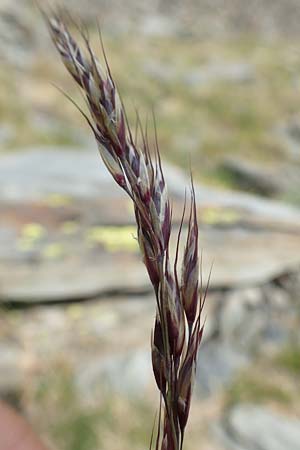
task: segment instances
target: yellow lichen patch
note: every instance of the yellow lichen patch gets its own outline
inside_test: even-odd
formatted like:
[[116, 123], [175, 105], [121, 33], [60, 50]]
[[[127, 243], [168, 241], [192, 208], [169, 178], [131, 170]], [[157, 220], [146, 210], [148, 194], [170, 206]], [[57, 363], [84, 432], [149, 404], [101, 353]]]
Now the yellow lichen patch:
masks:
[[66, 235], [70, 235], [75, 234], [78, 230], [79, 226], [77, 225], [79, 224], [74, 221], [67, 221], [62, 223], [61, 228], [62, 233]]
[[27, 239], [33, 241], [39, 240], [46, 235], [46, 231], [44, 227], [41, 224], [37, 223], [27, 223], [22, 229], [21, 234], [23, 239]]
[[67, 309], [67, 312], [70, 318], [74, 320], [78, 320], [78, 319], [82, 318], [83, 314], [83, 309], [81, 305], [77, 305], [75, 304], [71, 306]]
[[239, 220], [240, 216], [239, 215], [236, 211], [229, 209], [211, 208], [207, 208], [202, 211], [202, 219], [205, 223], [213, 225], [215, 224], [224, 223], [229, 224], [234, 223]]
[[35, 246], [35, 244], [43, 238], [46, 234], [47, 233], [45, 228], [41, 225], [37, 223], [29, 223], [25, 225], [24, 225], [21, 231], [21, 235], [19, 239], [17, 240], [16, 245], [17, 249], [24, 252], [32, 250]]
[[56, 193], [53, 193], [44, 198], [44, 202], [47, 206], [54, 207], [59, 207], [68, 205], [71, 203], [71, 199], [68, 196]]
[[62, 244], [58, 243], [53, 243], [48, 245], [43, 249], [42, 254], [42, 256], [46, 259], [57, 259], [61, 258], [64, 254], [64, 248]]
[[108, 250], [112, 252], [117, 251], [137, 252], [138, 246], [136, 239], [134, 237], [136, 234], [136, 228], [133, 226], [120, 227], [112, 226], [100, 226], [96, 227], [93, 227], [88, 230], [86, 236], [87, 241], [92, 245], [97, 243], [101, 244]]

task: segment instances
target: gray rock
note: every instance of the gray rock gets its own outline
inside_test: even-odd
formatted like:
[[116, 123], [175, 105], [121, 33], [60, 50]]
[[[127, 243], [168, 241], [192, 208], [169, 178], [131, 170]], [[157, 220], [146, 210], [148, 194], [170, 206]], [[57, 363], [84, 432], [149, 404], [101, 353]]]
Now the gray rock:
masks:
[[[109, 291], [149, 291], [151, 287], [138, 251], [121, 248], [113, 251], [101, 242], [93, 242], [92, 246], [86, 238], [94, 227], [134, 225], [134, 216], [129, 206], [129, 201], [123, 192], [117, 188], [104, 167], [96, 151], [54, 148], [43, 148], [0, 157], [0, 207], [2, 220], [0, 227], [0, 298], [10, 300], [33, 301], [87, 298]], [[196, 184], [195, 188], [200, 212], [201, 226], [200, 245], [204, 255], [203, 276], [207, 279], [211, 262], [215, 261], [211, 282], [212, 287], [233, 287], [250, 286], [256, 283], [264, 283], [294, 269], [300, 262], [299, 246], [300, 212], [295, 208], [245, 195], [218, 191]], [[165, 172], [174, 208], [174, 220], [178, 223], [182, 209], [185, 189], [189, 184], [188, 178], [178, 169], [165, 163]], [[38, 228], [38, 239], [24, 239], [24, 229], [29, 223]], [[62, 231], [70, 221], [75, 224], [75, 232], [69, 236]], [[128, 232], [129, 240], [135, 232], [134, 228]], [[210, 222], [210, 215], [217, 217], [217, 221]], [[114, 228], [116, 239], [119, 230]], [[171, 246], [174, 251], [175, 236]]]
[[220, 305], [219, 312], [219, 331], [222, 338], [236, 348], [249, 354], [259, 351], [262, 355], [264, 351], [278, 351], [279, 346], [287, 344], [291, 338], [293, 326], [293, 321], [296, 313], [295, 309], [291, 306], [291, 299], [288, 293], [270, 283], [262, 287], [234, 290], [228, 293]]
[[257, 193], [263, 195], [270, 196], [286, 191], [286, 180], [273, 170], [264, 168], [260, 165], [242, 159], [236, 156], [232, 157], [227, 157], [220, 165], [220, 169], [225, 172], [236, 186], [239, 189]]
[[[41, 148], [25, 149], [16, 154], [2, 155], [0, 161], [0, 174], [1, 178], [0, 195], [1, 200], [12, 201], [38, 200], [49, 194], [56, 193], [85, 199], [90, 198], [94, 199], [100, 197], [99, 192], [102, 196], [127, 198], [115, 185], [101, 161], [95, 148], [82, 150], [74, 148], [45, 147]], [[287, 226], [300, 230], [300, 210], [278, 202], [262, 199], [253, 195], [215, 189], [197, 184], [196, 191], [199, 208], [205, 208], [212, 206], [219, 208], [237, 209], [243, 220], [256, 221], [259, 225], [262, 221], [265, 225], [272, 224], [281, 227]], [[164, 167], [169, 189], [172, 196], [183, 200], [185, 191], [190, 182], [189, 177], [177, 168], [164, 162]]]
[[[252, 227], [278, 229], [291, 231], [299, 233], [300, 229], [300, 209], [275, 200], [266, 199], [262, 197], [248, 193], [234, 191], [214, 188], [203, 185], [197, 183], [195, 187], [197, 203], [202, 211], [210, 207], [224, 209], [224, 212], [228, 211], [229, 213], [233, 212], [237, 214], [236, 222], [241, 222]], [[177, 197], [183, 199], [186, 186], [190, 183], [189, 177], [182, 171], [178, 168], [165, 163], [164, 165], [166, 176], [171, 193]]]
[[237, 375], [238, 371], [245, 367], [249, 364], [249, 360], [247, 356], [236, 350], [230, 345], [219, 340], [214, 340], [204, 343], [200, 348], [196, 376], [197, 389], [199, 394], [205, 396], [215, 394], [221, 389], [229, 385], [233, 378]]
[[[83, 227], [71, 238], [53, 235], [50, 228], [44, 242], [37, 241], [36, 248], [28, 250], [16, 247], [16, 241], [5, 241], [0, 253], [0, 297], [7, 300], [30, 301], [76, 299], [93, 297], [108, 292], [149, 292], [151, 288], [149, 279], [138, 252], [122, 250], [112, 251], [100, 244], [90, 246], [86, 236], [87, 232]], [[292, 270], [299, 264], [299, 236], [268, 232], [255, 233], [247, 231], [242, 232], [235, 229], [205, 229], [202, 233], [200, 245], [204, 253], [203, 279], [207, 280], [211, 262], [215, 261], [210, 286], [216, 288], [240, 287], [264, 283]], [[47, 255], [48, 250], [52, 251], [50, 260]], [[127, 231], [130, 238], [133, 231]]]
[[144, 18], [140, 23], [139, 28], [138, 26], [140, 32], [148, 36], [155, 37], [168, 37], [176, 35], [178, 31], [178, 24], [174, 17], [172, 18], [165, 15], [161, 15], [155, 14], [157, 15], [149, 15]]
[[299, 450], [300, 434], [300, 421], [296, 419], [290, 418], [270, 411], [262, 407], [258, 407], [253, 405], [240, 405], [233, 409], [224, 420], [223, 429], [221, 436], [226, 449], [233, 450]]
[[99, 156], [96, 151], [90, 150], [81, 151], [78, 149], [71, 149], [63, 150], [57, 147], [49, 147], [45, 148], [38, 148], [16, 154], [12, 154], [1, 157], [0, 166], [1, 179], [0, 196], [2, 199], [14, 201], [38, 200], [54, 193], [58, 193], [61, 195], [84, 198], [94, 198], [100, 194], [112, 197], [122, 195], [112, 181], [110, 176], [101, 163]]
[[286, 323], [285, 317], [281, 317], [280, 319], [276, 318], [270, 318], [266, 323], [260, 337], [259, 352], [262, 354], [276, 354], [279, 350], [285, 346], [289, 345], [292, 339], [293, 329], [290, 323]]
[[258, 227], [267, 227], [293, 230], [295, 231], [299, 229], [300, 221], [300, 209], [277, 201], [262, 198], [252, 194], [227, 190], [226, 191], [202, 186], [198, 186], [196, 190], [198, 202], [202, 207], [210, 203], [229, 210], [231, 209], [239, 211], [240, 219], [251, 225]]
[[188, 73], [184, 77], [184, 81], [190, 86], [197, 86], [206, 85], [210, 83], [222, 82], [237, 83], [253, 82], [255, 79], [255, 72], [254, 68], [251, 64], [243, 62], [237, 62], [229, 64], [223, 63], [210, 63], [196, 69], [190, 69]]
[[132, 293], [144, 291], [146, 293], [150, 291], [150, 286], [145, 269], [139, 257], [135, 255], [124, 258], [117, 254], [112, 255], [113, 261], [107, 252], [104, 256], [101, 251], [96, 258], [90, 259], [89, 254], [82, 252], [71, 257], [63, 257], [49, 261], [40, 262], [33, 260], [28, 255], [25, 263], [17, 265], [0, 262], [1, 272], [1, 283], [0, 296], [1, 300], [28, 302], [75, 300], [90, 298], [94, 298], [109, 292], [128, 292]]
[[249, 288], [245, 289], [235, 290], [227, 294], [222, 303], [219, 313], [220, 332], [222, 337], [227, 341], [230, 341], [240, 348], [247, 349], [261, 333], [264, 328], [266, 320], [266, 312], [264, 306], [264, 300], [262, 292], [260, 288]]
[[288, 275], [286, 274], [279, 278], [279, 281], [281, 286], [284, 290], [284, 291], [288, 292], [289, 298], [290, 298], [294, 307], [295, 305], [298, 309], [300, 305], [300, 299], [299, 295], [300, 289], [300, 267], [296, 267], [298, 268]]
[[286, 311], [290, 309], [291, 309], [291, 296], [288, 291], [284, 289], [281, 287], [276, 286], [273, 284], [268, 284], [270, 285], [266, 285], [263, 289], [263, 293], [268, 303], [273, 310], [282, 311]]
[[124, 354], [110, 356], [105, 358], [101, 361], [91, 361], [83, 367], [76, 377], [76, 384], [80, 393], [81, 397], [87, 401], [94, 398], [101, 391], [103, 394], [103, 390], [110, 391], [124, 395], [128, 395], [138, 397], [142, 397], [145, 393], [146, 389], [153, 380], [150, 350], [148, 349], [142, 349]]

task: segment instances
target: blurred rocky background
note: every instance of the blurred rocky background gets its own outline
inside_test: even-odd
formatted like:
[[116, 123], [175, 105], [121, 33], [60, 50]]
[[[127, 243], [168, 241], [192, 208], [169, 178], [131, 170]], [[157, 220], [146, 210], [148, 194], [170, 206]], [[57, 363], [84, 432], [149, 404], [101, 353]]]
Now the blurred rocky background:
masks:
[[[134, 128], [136, 107], [144, 123], [155, 108], [160, 146], [174, 209], [174, 229], [178, 228], [191, 164], [195, 180], [200, 222], [200, 246], [203, 253], [203, 277], [206, 282], [210, 268], [214, 262], [206, 312], [206, 330], [200, 354], [194, 400], [186, 443], [186, 450], [299, 450], [300, 435], [300, 45], [300, 5], [298, 0], [183, 0], [126, 0], [69, 0], [65, 2], [70, 12], [85, 23], [101, 58], [97, 26], [98, 17], [108, 58]], [[20, 409], [53, 450], [147, 449], [158, 399], [154, 385], [149, 355], [150, 331], [154, 315], [154, 299], [136, 244], [131, 204], [113, 184], [99, 160], [96, 147], [80, 114], [53, 84], [60, 87], [84, 106], [82, 98], [65, 72], [51, 44], [38, 9], [28, 0], [0, 0], [0, 323], [0, 395]]]

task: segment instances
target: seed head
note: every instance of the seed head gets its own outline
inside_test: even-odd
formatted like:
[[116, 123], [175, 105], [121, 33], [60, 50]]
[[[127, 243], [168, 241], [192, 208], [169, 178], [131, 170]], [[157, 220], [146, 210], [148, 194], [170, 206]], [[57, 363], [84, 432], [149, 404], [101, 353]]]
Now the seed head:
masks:
[[199, 296], [198, 230], [194, 187], [192, 181], [190, 214], [187, 229], [187, 235], [182, 264], [181, 281], [178, 280], [177, 269], [181, 231], [184, 222], [185, 210], [181, 221], [174, 265], [170, 263], [169, 250], [172, 222], [172, 212], [169, 200], [158, 147], [155, 120], [155, 147], [151, 150], [147, 136], [147, 130], [143, 129], [137, 116], [137, 124], [142, 136], [141, 144], [134, 140], [128, 123], [126, 113], [120, 98], [104, 53], [105, 64], [103, 69], [90, 46], [86, 32], [80, 30], [85, 52], [80, 47], [69, 31], [65, 22], [58, 14], [50, 17], [45, 16], [52, 39], [66, 68], [80, 88], [85, 97], [89, 112], [89, 116], [82, 111], [95, 137], [102, 160], [115, 181], [129, 196], [133, 202], [137, 228], [137, 234], [143, 260], [155, 292], [157, 312], [151, 340], [152, 363], [154, 375], [166, 411], [162, 419], [159, 415], [156, 450], [180, 450], [189, 413], [198, 350], [202, 335], [201, 314], [205, 297]]

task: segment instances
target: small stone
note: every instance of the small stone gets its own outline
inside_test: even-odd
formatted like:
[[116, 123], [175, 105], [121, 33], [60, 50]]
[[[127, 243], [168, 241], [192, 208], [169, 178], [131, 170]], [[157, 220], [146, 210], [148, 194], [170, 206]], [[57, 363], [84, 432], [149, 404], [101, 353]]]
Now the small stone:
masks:
[[230, 178], [236, 187], [243, 190], [267, 196], [271, 196], [287, 191], [287, 180], [279, 175], [276, 169], [269, 168], [267, 169], [259, 165], [236, 156], [233, 157], [226, 157], [219, 166], [221, 171], [226, 173]]
[[282, 288], [269, 284], [263, 288], [263, 292], [267, 300], [269, 305], [274, 309], [283, 311], [289, 309], [291, 305], [290, 296], [288, 292]]
[[299, 450], [300, 434], [300, 421], [295, 418], [291, 418], [277, 413], [272, 412], [265, 408], [252, 405], [238, 405], [225, 418], [222, 426], [222, 430], [219, 435], [226, 449], [235, 450]]
[[224, 339], [235, 341], [238, 337], [238, 343], [244, 345], [246, 342], [251, 341], [251, 337], [258, 334], [259, 330], [263, 327], [264, 321], [262, 317], [261, 311], [263, 307], [263, 296], [260, 288], [249, 288], [230, 291], [222, 302], [220, 313], [220, 332]]
[[282, 321], [273, 319], [268, 322], [265, 327], [262, 333], [261, 338], [260, 352], [263, 354], [269, 354], [278, 352], [279, 349], [290, 343], [291, 339], [291, 330], [289, 330], [289, 326]]
[[224, 387], [229, 385], [232, 380], [240, 370], [249, 364], [249, 360], [247, 356], [237, 351], [231, 346], [219, 340], [213, 340], [215, 341], [205, 342], [200, 348], [197, 366], [196, 379], [197, 387], [199, 394], [205, 396], [214, 394]]
[[190, 69], [183, 78], [186, 84], [190, 86], [199, 86], [206, 85], [210, 83], [221, 82], [240, 83], [253, 82], [255, 79], [255, 72], [254, 68], [251, 64], [242, 62], [237, 62], [229, 64], [211, 63], [195, 69]]
[[167, 37], [176, 35], [178, 31], [178, 26], [174, 17], [170, 18], [166, 16], [160, 15], [149, 15], [144, 18], [141, 22], [139, 27], [141, 32], [147, 36], [156, 37]]
[[119, 393], [123, 395], [136, 396], [140, 397], [144, 395], [147, 388], [152, 380], [152, 370], [150, 353], [150, 349], [141, 349], [133, 352], [128, 352], [123, 354], [110, 356], [105, 358], [101, 361], [97, 360], [93, 360], [83, 366], [77, 375], [77, 383], [78, 389], [83, 399], [87, 400], [92, 399], [104, 389], [109, 392]]

